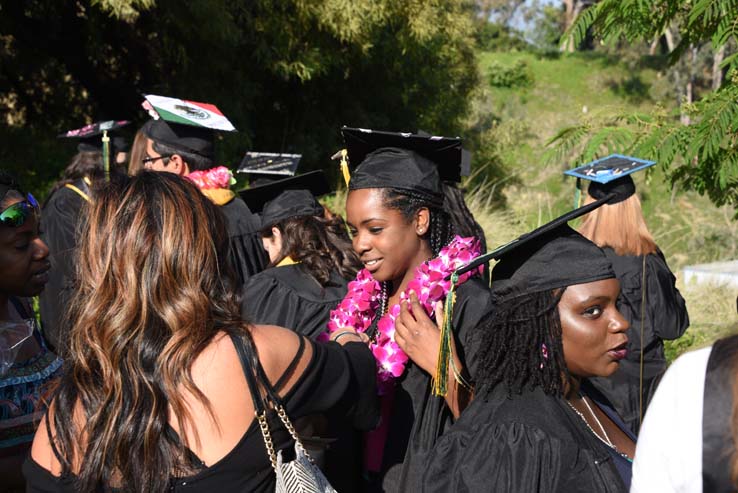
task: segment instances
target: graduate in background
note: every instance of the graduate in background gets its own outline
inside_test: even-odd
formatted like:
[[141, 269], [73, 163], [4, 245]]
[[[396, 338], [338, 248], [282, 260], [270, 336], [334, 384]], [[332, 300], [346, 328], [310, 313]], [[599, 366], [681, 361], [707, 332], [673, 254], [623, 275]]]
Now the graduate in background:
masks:
[[[491, 259], [499, 259], [492, 272], [492, 291], [494, 310], [475, 328], [479, 360], [474, 399], [448, 433], [441, 437], [427, 461], [419, 482], [410, 491], [436, 492], [477, 491], [508, 493], [591, 493], [624, 493], [628, 491], [636, 439], [608, 402], [588, 381], [589, 377], [610, 375], [616, 371], [626, 352], [628, 323], [616, 308], [619, 288], [611, 263], [601, 249], [565, 224], [601, 202], [568, 213], [455, 271], [461, 273]], [[410, 317], [404, 312], [399, 321], [411, 331], [431, 322], [425, 317]]]
[[[74, 286], [75, 257], [78, 240], [78, 227], [83, 216], [85, 207], [92, 199], [95, 189], [105, 178], [105, 169], [102, 140], [105, 133], [112, 133], [127, 125], [128, 121], [103, 121], [60, 134], [59, 138], [78, 140], [77, 152], [63, 172], [61, 179], [54, 184], [43, 206], [43, 216], [41, 238], [49, 246], [51, 266], [49, 281], [40, 297], [40, 312], [44, 337], [49, 345], [58, 352], [63, 351], [66, 339], [66, 313]], [[109, 163], [109, 171], [114, 180], [125, 174], [117, 164], [118, 155], [125, 152], [124, 141], [118, 137], [110, 134]]]
[[242, 312], [245, 319], [257, 324], [276, 325], [288, 328], [311, 339], [325, 332], [330, 313], [346, 294], [348, 282], [354, 278], [361, 265], [353, 249], [343, 220], [339, 215], [327, 220], [323, 206], [315, 198], [330, 192], [330, 187], [322, 171], [315, 171], [241, 191], [241, 195], [251, 210], [257, 212], [261, 219], [261, 238], [270, 260], [269, 265], [265, 270], [251, 277], [245, 285], [242, 302]]
[[622, 287], [617, 306], [631, 325], [627, 355], [618, 372], [606, 378], [596, 378], [591, 381], [612, 403], [634, 433], [638, 433], [642, 418], [666, 366], [663, 341], [680, 338], [689, 326], [689, 319], [684, 299], [675, 286], [676, 280], [647, 227], [631, 174], [656, 163], [626, 156], [612, 155], [566, 173], [590, 181], [586, 203], [590, 203], [612, 192], [616, 193], [618, 198], [587, 215], [578, 231], [603, 249], [611, 262]]
[[231, 263], [242, 286], [250, 276], [262, 271], [268, 262], [258, 232], [260, 225], [259, 220], [230, 188], [235, 182], [231, 172], [224, 166], [216, 166], [214, 149], [215, 131], [236, 131], [233, 126], [215, 105], [147, 94], [143, 105], [154, 119], [143, 125], [142, 132], [147, 137], [146, 156], [142, 160], [145, 168], [152, 171], [173, 173], [187, 178], [194, 182], [205, 196], [218, 206], [225, 216], [230, 244]]

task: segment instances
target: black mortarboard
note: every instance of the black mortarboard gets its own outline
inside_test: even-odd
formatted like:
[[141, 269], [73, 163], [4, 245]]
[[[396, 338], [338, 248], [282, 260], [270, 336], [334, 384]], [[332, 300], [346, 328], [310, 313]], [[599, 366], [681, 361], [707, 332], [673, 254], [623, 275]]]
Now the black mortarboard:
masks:
[[275, 198], [265, 204], [261, 213], [261, 229], [268, 228], [282, 221], [296, 217], [315, 216], [323, 216], [325, 210], [310, 190], [304, 189], [299, 189], [295, 190], [286, 190], [281, 193]]
[[238, 193], [253, 213], [261, 213], [267, 203], [276, 199], [279, 195], [288, 190], [308, 190], [315, 198], [331, 192], [331, 187], [323, 171], [318, 170], [291, 177], [285, 178], [262, 185], [242, 190]]
[[[77, 148], [78, 152], [87, 152], [102, 151], [103, 144], [102, 139], [105, 132], [111, 132], [126, 126], [131, 122], [124, 120], [117, 121], [115, 120], [108, 120], [87, 125], [80, 128], [68, 131], [58, 135], [58, 138], [63, 138], [76, 139], [78, 142]], [[111, 138], [113, 145], [113, 149], [117, 151], [122, 150], [116, 145], [120, 143], [120, 137]]]
[[461, 139], [445, 137], [380, 131], [343, 127], [342, 132], [348, 154], [348, 164], [351, 177], [349, 185], [349, 189], [370, 188], [394, 188], [422, 192], [436, 195], [441, 193], [439, 181], [460, 182], [463, 158]]
[[146, 137], [154, 141], [191, 153], [212, 159], [214, 155], [214, 131], [235, 131], [235, 127], [230, 122], [215, 105], [155, 95], [145, 95], [145, 100], [142, 105], [154, 119], [145, 124], [141, 130]]
[[613, 154], [606, 157], [564, 172], [567, 175], [573, 176], [579, 179], [590, 180], [588, 192], [594, 199], [599, 199], [611, 193], [617, 196], [607, 203], [611, 204], [618, 203], [632, 196], [635, 192], [635, 185], [630, 174], [645, 169], [657, 163], [655, 162], [617, 154]]
[[247, 152], [240, 164], [236, 172], [249, 174], [250, 184], [253, 187], [262, 185], [288, 177], [294, 176], [302, 156], [298, 154], [268, 153], [264, 152]]
[[[491, 260], [500, 260], [504, 257], [510, 255], [514, 255], [518, 252], [529, 252], [527, 244], [539, 245], [542, 238], [550, 240], [556, 236], [557, 232], [565, 231], [560, 228], [567, 226], [568, 222], [584, 215], [594, 210], [616, 198], [613, 193], [591, 203], [568, 212], [530, 232], [524, 234], [514, 240], [503, 245], [490, 252], [483, 254], [455, 272], [458, 275], [468, 272]], [[571, 258], [571, 264], [577, 265], [577, 258]]]

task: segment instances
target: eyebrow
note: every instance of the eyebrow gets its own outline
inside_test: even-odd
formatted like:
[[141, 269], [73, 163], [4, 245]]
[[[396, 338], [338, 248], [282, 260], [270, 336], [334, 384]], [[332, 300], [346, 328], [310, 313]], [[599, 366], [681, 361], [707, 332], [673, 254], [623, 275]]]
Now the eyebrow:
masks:
[[600, 295], [598, 296], [590, 296], [579, 302], [582, 303], [589, 303], [591, 302], [600, 300], [607, 301], [611, 299], [609, 296], [604, 295]]
[[382, 221], [385, 219], [371, 217], [373, 218], [370, 218], [366, 219], [360, 223], [360, 225], [364, 225], [370, 222], [375, 221]]

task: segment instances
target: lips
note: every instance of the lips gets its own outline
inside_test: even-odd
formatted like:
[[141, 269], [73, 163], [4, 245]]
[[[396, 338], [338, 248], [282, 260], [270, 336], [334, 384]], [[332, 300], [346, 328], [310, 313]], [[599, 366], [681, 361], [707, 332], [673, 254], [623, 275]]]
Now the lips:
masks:
[[368, 270], [371, 272], [375, 272], [379, 267], [383, 259], [381, 258], [375, 258], [377, 259], [363, 260], [362, 262], [366, 268]]
[[46, 266], [32, 274], [31, 279], [32, 282], [40, 284], [46, 284], [48, 281], [48, 273], [50, 269], [50, 264], [47, 264]]
[[619, 345], [609, 350], [608, 353], [613, 359], [618, 361], [624, 359], [627, 355], [628, 351], [627, 350], [627, 340]]

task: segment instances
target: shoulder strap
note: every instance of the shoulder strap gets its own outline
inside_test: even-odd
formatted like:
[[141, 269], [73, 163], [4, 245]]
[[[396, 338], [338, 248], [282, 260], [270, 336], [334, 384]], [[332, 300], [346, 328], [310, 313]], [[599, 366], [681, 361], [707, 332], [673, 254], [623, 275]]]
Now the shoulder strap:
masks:
[[304, 352], [305, 344], [305, 340], [303, 336], [299, 336], [300, 342], [298, 350], [295, 356], [285, 371], [275, 384], [273, 387], [274, 391], [278, 392], [285, 384], [292, 375]]
[[230, 336], [239, 357], [243, 372], [247, 382], [256, 414], [261, 414], [266, 408], [265, 403], [258, 385], [252, 368], [253, 354], [252, 355], [250, 349], [245, 343], [243, 337], [236, 336], [231, 334]]
[[71, 469], [66, 461], [62, 456], [57, 447], [54, 439], [52, 435], [49, 417], [49, 413], [47, 408], [47, 412], [44, 414], [45, 426], [46, 424], [47, 437], [49, 441], [52, 451], [57, 460], [60, 464], [62, 468], [62, 474], [66, 471]]

